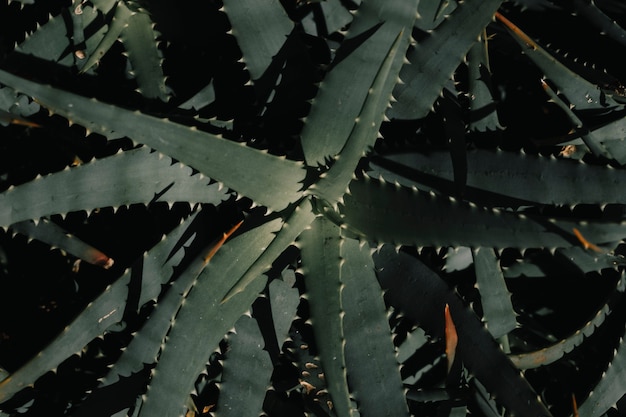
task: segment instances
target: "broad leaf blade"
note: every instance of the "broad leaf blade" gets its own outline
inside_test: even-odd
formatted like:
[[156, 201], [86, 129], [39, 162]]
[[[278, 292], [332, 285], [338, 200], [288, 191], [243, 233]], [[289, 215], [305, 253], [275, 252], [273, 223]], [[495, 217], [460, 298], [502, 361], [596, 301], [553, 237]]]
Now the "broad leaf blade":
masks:
[[[216, 251], [223, 242], [219, 242], [207, 248], [188, 265], [158, 300], [158, 307], [153, 311], [148, 320], [134, 336], [130, 343], [102, 381], [100, 388], [108, 386], [119, 381], [121, 377], [128, 377], [141, 371], [145, 364], [150, 364], [156, 362], [159, 352], [169, 330], [172, 322], [184, 299], [183, 295], [187, 294], [199, 275], [206, 266], [207, 262], [206, 258]], [[144, 257], [143, 270], [145, 277], [142, 281], [142, 290], [138, 305], [142, 305], [151, 299], [155, 300], [170, 277], [159, 277], [159, 268], [163, 258], [168, 258], [170, 254], [158, 252]], [[182, 259], [182, 253], [178, 252], [177, 256]]]
[[[477, 202], [481, 192], [505, 196], [522, 201], [543, 204], [560, 205], [626, 203], [626, 199], [621, 191], [622, 185], [626, 180], [626, 171], [621, 169], [608, 169], [604, 166], [592, 165], [577, 161], [509, 152], [474, 149], [467, 152], [468, 165], [466, 198]], [[397, 180], [404, 185], [416, 185], [419, 189], [433, 190], [452, 195], [452, 186], [455, 176], [448, 152], [432, 152], [428, 154], [414, 153], [402, 153], [386, 155], [372, 164], [372, 168], [390, 182]], [[513, 182], [515, 187], [509, 186]]]
[[581, 245], [573, 233], [574, 227], [590, 241], [599, 244], [618, 242], [626, 235], [626, 224], [607, 222], [579, 222], [571, 219], [561, 220], [544, 217], [532, 217], [511, 212], [487, 209], [441, 196], [366, 178], [353, 181], [350, 186], [350, 193], [344, 197], [344, 203], [340, 208], [341, 220], [356, 233], [373, 241], [420, 246], [485, 246], [499, 248], [512, 247], [517, 248], [540, 247], [555, 248]]
[[163, 119], [105, 104], [48, 86], [44, 86], [15, 76], [0, 70], [0, 81], [38, 100], [41, 104], [71, 120], [80, 124], [91, 130], [105, 134], [114, 131], [158, 150], [192, 167], [248, 197], [278, 212], [299, 199], [305, 172], [301, 163], [274, 156], [224, 139], [218, 136], [207, 133]]
[[194, 175], [191, 169], [180, 164], [172, 164], [171, 159], [144, 147], [97, 160], [42, 177], [0, 193], [0, 224], [7, 226], [22, 221], [51, 215], [111, 206], [116, 207], [138, 203], [147, 204], [154, 201], [174, 202], [205, 203], [218, 204], [228, 198], [228, 194], [216, 184], [209, 184], [210, 180], [200, 175]]
[[341, 295], [345, 315], [343, 319], [343, 331], [346, 343], [346, 362], [348, 369], [348, 379], [355, 398], [359, 406], [359, 414], [364, 417], [400, 417], [409, 415], [400, 374], [399, 364], [396, 360], [382, 292], [374, 271], [374, 266], [368, 246], [360, 246], [358, 241], [351, 239], [344, 239], [341, 246], [341, 256], [343, 260], [341, 267], [341, 281], [344, 286]]
[[317, 218], [310, 228], [301, 234], [300, 238], [302, 262], [306, 279], [305, 283], [310, 303], [311, 314], [316, 343], [318, 347], [328, 389], [338, 417], [344, 417], [353, 416], [355, 412], [351, 404], [347, 381], [344, 347], [343, 322], [343, 310], [341, 300], [340, 259], [340, 228], [324, 218]]

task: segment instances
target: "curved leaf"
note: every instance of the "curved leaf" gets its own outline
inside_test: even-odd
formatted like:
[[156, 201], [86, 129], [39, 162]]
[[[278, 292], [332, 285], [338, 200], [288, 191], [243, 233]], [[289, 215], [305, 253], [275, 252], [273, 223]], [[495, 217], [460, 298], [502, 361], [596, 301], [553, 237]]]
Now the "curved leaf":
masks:
[[617, 302], [621, 299], [626, 288], [626, 280], [623, 272], [615, 289], [608, 298], [605, 304], [600, 307], [594, 316], [579, 329], [571, 335], [546, 348], [531, 352], [517, 354], [508, 356], [518, 369], [527, 369], [534, 368], [550, 364], [561, 358], [578, 346], [588, 337], [592, 335], [599, 326], [604, 322], [606, 318], [612, 311]]
[[[103, 379], [99, 388], [109, 386], [119, 381], [121, 377], [128, 377], [141, 371], [145, 364], [150, 364], [156, 361], [161, 347], [171, 326], [171, 323], [184, 301], [183, 295], [188, 293], [207, 264], [228, 238], [240, 225], [235, 225], [228, 234], [224, 234], [223, 238], [208, 247], [187, 266], [159, 299], [158, 306], [150, 316], [148, 320], [134, 336], [122, 354]], [[155, 256], [145, 257], [142, 273], [151, 278], [142, 280], [142, 289], [138, 304], [141, 306], [151, 299], [156, 299], [167, 280], [158, 281], [154, 278], [159, 276], [160, 259]]]
[[[220, 385], [220, 394], [216, 415], [237, 417], [260, 414], [273, 369], [271, 358], [267, 351], [266, 343], [256, 320], [247, 315], [243, 315], [235, 325], [235, 331], [229, 334], [227, 338], [229, 345], [224, 363]], [[295, 315], [299, 300], [298, 290], [279, 279], [275, 279], [269, 285], [269, 298], [272, 308], [272, 315], [278, 346], [282, 345]], [[246, 401], [241, 401], [242, 393], [245, 397]], [[257, 314], [254, 305], [252, 313]]]
[[603, 415], [623, 397], [626, 390], [626, 381], [623, 376], [626, 372], [626, 345], [624, 337], [622, 337], [612, 359], [602, 377], [589, 396], [579, 407], [579, 415], [593, 417], [598, 417]]
[[[131, 275], [130, 269], [122, 277], [107, 287], [105, 291], [92, 302], [42, 351], [34, 358], [0, 383], [0, 403], [4, 402], [20, 390], [32, 384], [46, 372], [54, 369], [64, 360], [78, 352], [92, 340], [96, 337], [101, 335], [109, 328], [122, 320], [125, 309]], [[192, 216], [170, 233], [169, 237], [161, 241], [148, 252], [144, 256], [146, 267], [142, 273], [150, 271], [143, 276], [144, 288], [155, 287], [157, 296], [161, 285], [171, 278], [173, 268], [180, 260], [181, 256], [174, 256], [182, 247], [180, 240], [194, 216]], [[142, 294], [145, 303], [147, 294]], [[148, 266], [152, 260], [152, 267]]]
[[245, 313], [266, 283], [266, 277], [259, 275], [242, 291], [226, 301], [222, 302], [227, 292], [261, 254], [271, 241], [282, 222], [278, 219], [256, 228], [230, 241], [221, 248], [202, 272], [195, 285], [184, 296], [185, 300], [172, 323], [166, 344], [162, 345], [161, 353], [151, 379], [150, 388], [144, 398], [138, 416], [147, 416], [164, 415], [169, 416], [184, 415], [186, 408], [186, 400], [193, 390], [195, 380], [208, 360], [212, 351], [217, 348], [220, 341], [241, 315]]
[[393, 95], [397, 101], [387, 112], [388, 118], [405, 119], [417, 119], [425, 117], [430, 111], [436, 99], [446, 82], [461, 63], [465, 55], [476, 41], [479, 35], [491, 20], [502, 1], [498, 0], [477, 1], [468, 0], [459, 3], [456, 9], [427, 38], [421, 41], [413, 48], [408, 51], [407, 58], [410, 63], [404, 66], [400, 72], [400, 83], [394, 88]]

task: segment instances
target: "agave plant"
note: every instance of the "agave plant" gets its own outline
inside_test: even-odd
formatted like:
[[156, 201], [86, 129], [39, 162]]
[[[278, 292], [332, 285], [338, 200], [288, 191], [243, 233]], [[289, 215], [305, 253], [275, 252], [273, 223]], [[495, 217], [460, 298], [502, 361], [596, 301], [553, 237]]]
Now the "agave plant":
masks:
[[[603, 416], [624, 412], [617, 404], [626, 392], [626, 352], [623, 314], [625, 285], [622, 239], [626, 236], [622, 183], [626, 161], [623, 68], [595, 50], [573, 50], [610, 67], [608, 73], [570, 58], [526, 31], [546, 16], [585, 25], [584, 35], [623, 53], [626, 33], [616, 21], [626, 11], [620, 3], [525, 1], [479, 0], [451, 1], [383, 0], [303, 2], [251, 1], [148, 3], [125, 0], [23, 1], [10, 3], [2, 14], [16, 21], [7, 32], [0, 76], [0, 108], [5, 139], [0, 202], [3, 295], [0, 336], [0, 415], [226, 416], [285, 415], [385, 416], [438, 415]], [[17, 325], [16, 310], [32, 321]]]

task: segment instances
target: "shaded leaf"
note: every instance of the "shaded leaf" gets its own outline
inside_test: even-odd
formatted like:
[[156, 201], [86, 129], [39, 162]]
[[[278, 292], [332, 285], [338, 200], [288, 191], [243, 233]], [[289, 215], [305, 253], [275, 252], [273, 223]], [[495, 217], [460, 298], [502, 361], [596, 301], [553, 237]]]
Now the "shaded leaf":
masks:
[[[403, 311], [405, 315], [415, 321], [434, 337], [444, 338], [445, 321], [442, 312], [447, 304], [454, 315], [458, 338], [456, 353], [464, 365], [488, 390], [505, 407], [512, 413], [519, 415], [550, 416], [550, 412], [540, 401], [537, 395], [515, 367], [509, 361], [472, 311], [463, 305], [459, 297], [433, 272], [415, 258], [401, 252], [397, 253], [390, 245], [385, 245], [379, 252], [374, 254], [374, 261], [378, 269], [378, 278], [382, 288], [386, 289], [386, 297], [390, 303]], [[414, 303], [417, 298], [425, 301], [421, 303]]]
[[[131, 276], [129, 269], [125, 274], [112, 284], [80, 313], [48, 346], [29, 362], [0, 383], [0, 403], [5, 401], [22, 389], [32, 384], [42, 375], [46, 372], [57, 367], [63, 360], [80, 351], [94, 338], [103, 334], [108, 328], [117, 323], [121, 322], [125, 310]], [[158, 259], [158, 263], [153, 270], [145, 269], [154, 273], [145, 275], [145, 280], [158, 288], [156, 292], [158, 294], [161, 284], [171, 277], [173, 267], [180, 261], [180, 257], [171, 256], [174, 248], [181, 245], [180, 239], [190, 222], [190, 218], [169, 235], [169, 239], [162, 240], [145, 255], [148, 260], [152, 257]]]

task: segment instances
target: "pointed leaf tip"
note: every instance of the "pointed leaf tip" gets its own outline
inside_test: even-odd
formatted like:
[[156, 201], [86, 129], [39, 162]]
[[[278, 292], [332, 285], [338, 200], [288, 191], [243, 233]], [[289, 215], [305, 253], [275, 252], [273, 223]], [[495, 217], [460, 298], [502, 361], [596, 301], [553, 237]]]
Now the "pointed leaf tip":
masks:
[[226, 232], [223, 235], [217, 242], [205, 257], [204, 260], [205, 266], [215, 254], [232, 234], [243, 224], [243, 219]]
[[573, 232], [578, 240], [579, 240], [585, 249], [594, 251], [599, 253], [603, 253], [605, 251], [596, 245], [588, 241], [577, 228], [573, 228]]
[[447, 369], [449, 373], [451, 368], [454, 361], [458, 338], [455, 325], [452, 319], [449, 306], [446, 302], [444, 313], [445, 313], [445, 334], [446, 348], [445, 352], [447, 357], [448, 363]]

